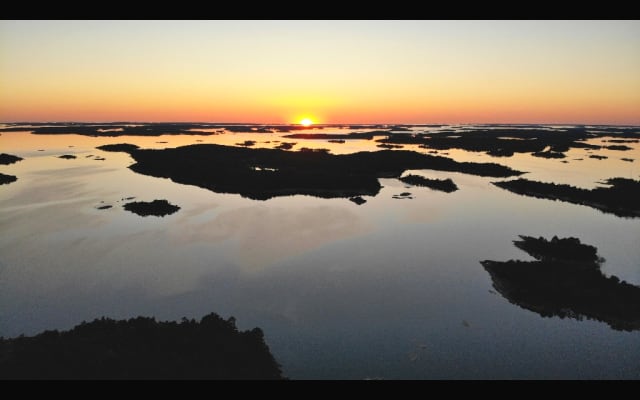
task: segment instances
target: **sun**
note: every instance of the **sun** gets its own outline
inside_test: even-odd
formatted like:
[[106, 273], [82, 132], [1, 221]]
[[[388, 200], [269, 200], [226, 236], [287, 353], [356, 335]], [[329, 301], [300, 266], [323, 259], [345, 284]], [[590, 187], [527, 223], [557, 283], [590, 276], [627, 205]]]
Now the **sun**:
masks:
[[307, 127], [311, 126], [313, 124], [312, 120], [308, 118], [305, 118], [300, 121], [300, 125]]

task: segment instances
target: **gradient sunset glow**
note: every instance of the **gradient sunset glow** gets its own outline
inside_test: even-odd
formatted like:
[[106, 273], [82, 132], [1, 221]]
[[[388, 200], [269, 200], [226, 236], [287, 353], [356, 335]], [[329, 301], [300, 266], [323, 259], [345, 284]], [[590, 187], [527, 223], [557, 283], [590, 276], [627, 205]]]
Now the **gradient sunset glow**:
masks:
[[534, 123], [640, 124], [640, 21], [0, 21], [0, 121], [169, 121], [299, 123], [304, 119], [317, 123]]

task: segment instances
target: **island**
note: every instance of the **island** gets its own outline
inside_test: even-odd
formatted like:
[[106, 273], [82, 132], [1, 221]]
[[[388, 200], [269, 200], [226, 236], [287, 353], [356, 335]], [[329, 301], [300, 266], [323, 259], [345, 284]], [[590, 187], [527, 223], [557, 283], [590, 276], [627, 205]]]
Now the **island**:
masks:
[[16, 181], [17, 179], [17, 177], [12, 175], [8, 175], [6, 174], [0, 173], [0, 185], [8, 184]]
[[290, 138], [312, 140], [346, 140], [361, 139], [370, 140], [377, 136], [387, 136], [392, 133], [388, 130], [375, 130], [371, 131], [362, 132], [340, 133], [299, 133], [287, 135], [283, 137]]
[[293, 148], [297, 143], [295, 142], [283, 142], [281, 143], [274, 148], [284, 150], [289, 150]]
[[416, 175], [407, 175], [398, 179], [403, 182], [411, 185], [418, 186], [429, 187], [430, 189], [442, 191], [449, 193], [458, 190], [457, 185], [450, 178], [446, 179], [431, 179]]
[[[385, 138], [379, 139], [378, 142], [390, 144], [416, 144], [423, 148], [440, 150], [455, 149], [478, 152], [484, 152], [489, 155], [497, 157], [509, 157], [516, 153], [530, 153], [534, 156], [548, 158], [565, 158], [565, 152], [572, 148], [591, 149], [596, 150], [603, 147], [595, 144], [585, 143], [589, 139], [610, 137], [630, 143], [640, 138], [640, 130], [636, 127], [592, 127], [588, 129], [580, 126], [563, 128], [549, 128], [541, 126], [498, 125], [494, 126], [488, 125], [484, 127], [434, 131], [430, 132], [394, 133], [388, 132]], [[612, 145], [606, 147], [612, 150], [628, 150], [632, 147]]]
[[564, 153], [551, 151], [543, 151], [539, 152], [535, 152], [531, 153], [533, 157], [534, 156], [537, 157], [553, 159], [554, 158], [565, 158], [566, 156]]
[[367, 195], [376, 195], [382, 188], [377, 178], [398, 178], [406, 169], [426, 169], [462, 172], [479, 176], [502, 177], [516, 176], [523, 173], [505, 166], [493, 163], [458, 162], [449, 158], [423, 154], [414, 151], [392, 150], [335, 155], [321, 149], [302, 149], [298, 151], [286, 151], [277, 149], [249, 148], [211, 144], [197, 144], [168, 149], [140, 149], [120, 144], [97, 147], [103, 150], [123, 149], [137, 162], [128, 167], [139, 174], [168, 178], [178, 183], [194, 185], [220, 193], [234, 193], [256, 200], [266, 200], [274, 197], [300, 194], [328, 198], [348, 198]]
[[0, 154], [0, 165], [9, 165], [17, 162], [23, 160], [23, 158], [13, 155], [5, 153], [1, 153], [3, 154]]
[[170, 215], [178, 211], [181, 208], [177, 206], [170, 203], [166, 200], [159, 200], [157, 199], [150, 202], [145, 202], [141, 201], [137, 202], [130, 202], [123, 205], [123, 208], [126, 210], [134, 213], [141, 216], [156, 216], [163, 217], [167, 215]]
[[640, 330], [640, 287], [625, 282], [614, 276], [607, 277], [601, 271], [601, 265], [604, 261], [597, 253], [597, 249], [593, 246], [581, 243], [578, 238], [559, 238], [555, 236], [550, 240], [521, 235], [519, 240], [514, 241], [514, 245], [532, 256], [537, 261], [481, 261], [481, 264], [491, 277], [494, 289], [512, 304], [537, 313], [544, 317], [572, 318], [579, 320], [585, 318], [606, 323], [613, 329], [628, 331]]
[[264, 341], [264, 335], [260, 328], [244, 331], [238, 331], [233, 316], [226, 320], [214, 313], [205, 316], [199, 321], [183, 318], [181, 322], [160, 322], [153, 318], [139, 317], [126, 320], [115, 320], [103, 317], [88, 323], [84, 322], [67, 331], [48, 330], [32, 337], [22, 336], [10, 339], [0, 338], [0, 379], [283, 379], [281, 370]]
[[362, 204], [366, 203], [366, 200], [360, 196], [355, 196], [357, 197], [353, 197], [349, 198], [349, 200], [358, 205], [362, 205]]
[[298, 125], [272, 125], [250, 124], [190, 123], [150, 123], [128, 122], [98, 123], [61, 123], [7, 123], [5, 127], [0, 128], [0, 132], [29, 131], [34, 134], [75, 134], [87, 136], [102, 137], [135, 136], [187, 135], [218, 135], [226, 131], [244, 133], [260, 133], [287, 132], [304, 129], [322, 129], [322, 126], [305, 127]]
[[611, 213], [621, 217], [640, 218], [640, 181], [620, 177], [607, 179], [603, 184], [610, 187], [597, 187], [591, 190], [579, 188], [570, 185], [540, 182], [521, 178], [516, 180], [495, 182], [491, 184], [518, 194], [552, 200], [557, 200], [591, 207], [606, 213]]

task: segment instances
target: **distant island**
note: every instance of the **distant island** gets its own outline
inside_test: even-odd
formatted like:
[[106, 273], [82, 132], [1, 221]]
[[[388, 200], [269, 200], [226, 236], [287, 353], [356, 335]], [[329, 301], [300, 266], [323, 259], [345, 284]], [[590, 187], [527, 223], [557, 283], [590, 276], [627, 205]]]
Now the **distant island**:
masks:
[[450, 178], [446, 179], [431, 179], [427, 178], [417, 175], [407, 175], [398, 179], [403, 182], [411, 185], [428, 187], [435, 190], [443, 191], [449, 193], [458, 190], [457, 185]]
[[123, 123], [119, 122], [111, 123], [25, 123], [9, 123], [7, 127], [0, 128], [0, 132], [23, 131], [30, 131], [34, 134], [75, 134], [87, 136], [103, 137], [181, 135], [216, 135], [228, 131], [232, 132], [261, 133], [286, 132], [309, 128], [296, 125], [229, 124], [211, 123], [141, 123], [133, 122]]
[[[590, 151], [602, 149], [621, 151], [632, 150], [624, 143], [637, 143], [640, 139], [640, 127], [628, 126], [582, 126], [552, 127], [541, 125], [497, 124], [486, 124], [442, 129], [442, 125], [387, 125], [383, 124], [361, 125], [324, 124], [307, 127], [296, 124], [243, 124], [221, 123], [138, 123], [134, 122], [94, 123], [7, 123], [0, 132], [29, 131], [35, 134], [74, 134], [99, 137], [179, 135], [218, 135], [226, 132], [243, 133], [286, 133], [301, 130], [320, 130], [334, 128], [363, 129], [363, 132], [337, 133], [294, 133], [283, 136], [287, 138], [314, 140], [329, 140], [335, 143], [342, 143], [347, 140], [370, 140], [377, 138], [378, 146], [385, 148], [399, 148], [404, 145], [417, 145], [425, 149], [438, 150], [458, 149], [475, 152], [482, 152], [495, 157], [510, 157], [517, 153], [529, 153], [534, 157], [565, 159], [567, 151], [573, 148], [586, 149]], [[615, 144], [589, 144], [587, 139], [610, 138], [605, 141]], [[242, 146], [252, 146], [251, 140], [238, 143]], [[590, 158], [603, 159], [607, 156], [591, 154]], [[438, 130], [421, 130], [421, 128], [438, 128]]]
[[614, 330], [640, 330], [640, 287], [625, 282], [614, 276], [607, 277], [600, 271], [600, 265], [605, 260], [598, 256], [596, 247], [581, 243], [577, 238], [562, 238], [554, 237], [550, 240], [521, 235], [520, 240], [514, 241], [514, 245], [534, 257], [537, 261], [481, 261], [482, 265], [490, 275], [495, 289], [510, 302], [545, 317], [557, 316], [563, 318], [581, 319], [586, 318], [607, 323]]
[[8, 175], [6, 174], [0, 173], [0, 185], [8, 184], [16, 181], [17, 179], [17, 177], [12, 175]]
[[141, 216], [156, 216], [163, 217], [167, 215], [170, 215], [178, 211], [181, 208], [177, 206], [170, 203], [166, 200], [159, 200], [157, 199], [150, 202], [130, 202], [123, 205], [123, 208], [126, 210], [134, 213]]
[[244, 331], [237, 330], [234, 317], [224, 320], [214, 312], [203, 317], [200, 321], [183, 319], [179, 322], [160, 322], [152, 318], [139, 317], [127, 320], [97, 319], [88, 323], [84, 322], [68, 331], [46, 331], [32, 337], [0, 338], [0, 379], [283, 379], [282, 372], [265, 342], [263, 333], [260, 328]]
[[640, 181], [619, 177], [606, 180], [603, 184], [610, 187], [598, 187], [590, 190], [578, 188], [570, 185], [540, 182], [520, 178], [516, 180], [509, 181], [491, 182], [496, 186], [518, 194], [546, 199], [557, 200], [584, 205], [594, 208], [606, 213], [610, 213], [622, 217], [640, 218]]
[[3, 154], [0, 154], [0, 165], [9, 165], [17, 162], [23, 160], [23, 158], [13, 155], [5, 153], [1, 153]]
[[378, 178], [399, 178], [404, 171], [411, 169], [427, 169], [462, 172], [479, 176], [502, 177], [516, 176], [523, 173], [505, 166], [493, 163], [458, 162], [448, 158], [409, 151], [390, 150], [339, 155], [333, 155], [321, 149], [302, 149], [296, 151], [228, 146], [212, 144], [198, 144], [166, 149], [140, 149], [130, 144], [114, 144], [97, 147], [105, 151], [125, 151], [137, 162], [129, 167], [132, 171], [151, 176], [169, 178], [175, 182], [194, 185], [222, 193], [236, 193], [252, 199], [263, 200], [279, 196], [299, 194], [328, 198], [342, 197], [349, 198], [365, 195], [376, 195], [381, 188]]
[[540, 126], [489, 125], [484, 128], [464, 128], [457, 130], [444, 130], [431, 132], [427, 134], [405, 133], [393, 133], [377, 141], [389, 144], [416, 144], [423, 148], [440, 150], [457, 149], [478, 152], [484, 152], [491, 156], [502, 157], [509, 157], [516, 153], [530, 153], [534, 156], [548, 158], [565, 158], [565, 152], [572, 148], [578, 148], [596, 150], [603, 148], [622, 151], [632, 149], [627, 146], [612, 145], [604, 146], [586, 143], [588, 139], [607, 137], [618, 138], [613, 140], [625, 140], [633, 141], [640, 138], [640, 128], [636, 127], [571, 127], [551, 129]]

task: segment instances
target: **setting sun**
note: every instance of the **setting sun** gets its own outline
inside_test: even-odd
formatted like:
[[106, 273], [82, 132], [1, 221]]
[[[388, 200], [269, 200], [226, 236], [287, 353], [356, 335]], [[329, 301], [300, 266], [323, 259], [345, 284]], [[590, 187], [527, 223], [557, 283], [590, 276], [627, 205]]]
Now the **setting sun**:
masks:
[[313, 123], [310, 118], [305, 118], [300, 121], [300, 125], [307, 127], [311, 126]]

